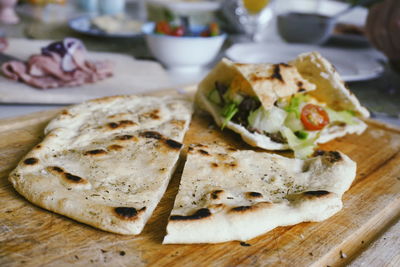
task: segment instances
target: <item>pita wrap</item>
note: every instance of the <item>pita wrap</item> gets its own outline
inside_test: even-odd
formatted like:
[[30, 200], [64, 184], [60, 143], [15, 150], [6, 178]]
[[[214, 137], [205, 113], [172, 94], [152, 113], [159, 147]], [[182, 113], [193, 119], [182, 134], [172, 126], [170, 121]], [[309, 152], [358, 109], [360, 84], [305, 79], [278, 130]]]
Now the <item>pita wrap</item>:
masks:
[[45, 128], [46, 137], [25, 156], [14, 171], [10, 174], [9, 179], [16, 190], [29, 201], [44, 208], [106, 231], [122, 234], [139, 234], [155, 208], [165, 191], [178, 160], [184, 136], [190, 122], [192, 110], [192, 102], [182, 97], [158, 97], [117, 96], [93, 100], [72, 107], [64, 111]]
[[319, 151], [314, 157], [304, 160], [283, 157], [275, 154], [246, 150], [242, 151], [213, 144], [199, 144], [190, 146], [179, 189], [167, 227], [167, 234], [164, 239], [164, 244], [177, 243], [215, 243], [235, 240], [246, 241], [267, 232], [276, 227], [281, 226], [293, 225], [301, 222], [316, 221], [323, 221], [342, 209], [342, 195], [351, 186], [356, 174], [356, 163], [342, 153], [334, 151], [327, 152]]
[[[303, 141], [296, 140], [293, 136], [296, 131], [306, 132], [308, 144], [324, 143], [338, 137], [353, 133], [361, 134], [366, 128], [366, 124], [359, 118], [365, 118], [369, 116], [368, 111], [360, 105], [359, 101], [345, 86], [339, 75], [332, 65], [316, 52], [301, 55], [289, 64], [248, 64], [234, 63], [224, 58], [207, 76], [199, 85], [196, 95], [196, 103], [200, 109], [211, 114], [217, 125], [228, 128], [240, 134], [243, 140], [251, 145], [270, 150], [292, 149], [296, 151], [305, 146]], [[301, 110], [308, 102], [317, 105], [327, 110], [329, 115], [329, 123], [317, 131], [305, 129], [300, 119]], [[244, 100], [252, 102], [255, 108], [246, 111], [244, 117], [240, 110]], [[288, 109], [293, 103], [303, 98], [292, 115]], [[251, 113], [259, 111], [255, 119], [251, 123]], [[312, 153], [308, 145], [306, 155]], [[221, 91], [221, 84], [225, 87]], [[262, 128], [258, 128], [261, 124]]]

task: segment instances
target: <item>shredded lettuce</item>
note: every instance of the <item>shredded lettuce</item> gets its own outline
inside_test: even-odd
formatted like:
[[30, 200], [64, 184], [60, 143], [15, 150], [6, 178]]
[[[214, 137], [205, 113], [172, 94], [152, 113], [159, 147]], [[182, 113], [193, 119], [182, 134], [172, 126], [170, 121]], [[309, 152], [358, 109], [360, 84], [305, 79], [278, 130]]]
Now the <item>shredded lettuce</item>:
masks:
[[253, 128], [263, 131], [271, 133], [276, 132], [280, 130], [285, 120], [287, 115], [286, 111], [274, 106], [270, 110], [266, 111], [262, 106], [256, 110], [250, 113], [248, 119], [249, 125]]
[[327, 112], [331, 123], [332, 122], [336, 121], [343, 122], [350, 125], [355, 124], [358, 122], [355, 119], [355, 115], [353, 111], [346, 110], [340, 111], [336, 111], [330, 108], [328, 108], [326, 107], [325, 109]]
[[286, 112], [295, 114], [296, 118], [299, 119], [300, 117], [300, 105], [308, 100], [308, 96], [304, 94], [298, 94], [291, 97], [291, 98], [289, 102], [284, 108]]
[[237, 113], [239, 109], [237, 104], [233, 102], [230, 102], [225, 105], [221, 112], [221, 114], [224, 118], [224, 121], [222, 125], [221, 124], [221, 129], [224, 129], [229, 121], [233, 118], [233, 116]]
[[287, 117], [284, 123], [285, 125], [286, 126], [292, 130], [293, 132], [300, 131], [304, 130], [304, 127], [301, 121], [296, 115], [295, 113], [291, 112], [289, 112]]
[[314, 151], [315, 145], [316, 147], [316, 142], [319, 137], [319, 133], [314, 135], [308, 134], [307, 132], [307, 137], [304, 139], [298, 138], [292, 130], [287, 127], [282, 127], [280, 131], [283, 136], [287, 139], [289, 147], [293, 150], [296, 158], [304, 159], [311, 155]]
[[217, 105], [221, 105], [222, 102], [219, 94], [217, 90], [215, 89], [214, 89], [210, 91], [208, 95], [208, 99], [213, 103]]

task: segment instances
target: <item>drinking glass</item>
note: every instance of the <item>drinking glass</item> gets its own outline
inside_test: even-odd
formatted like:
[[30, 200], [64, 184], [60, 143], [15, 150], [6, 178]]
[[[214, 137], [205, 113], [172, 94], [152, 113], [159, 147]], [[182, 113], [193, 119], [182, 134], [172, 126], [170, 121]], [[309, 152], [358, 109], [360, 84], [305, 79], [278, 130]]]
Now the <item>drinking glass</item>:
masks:
[[223, 13], [237, 30], [245, 34], [247, 39], [254, 41], [259, 41], [261, 36], [260, 35], [262, 31], [267, 25], [271, 20], [273, 16], [271, 7], [271, 0], [226, 0], [222, 6]]

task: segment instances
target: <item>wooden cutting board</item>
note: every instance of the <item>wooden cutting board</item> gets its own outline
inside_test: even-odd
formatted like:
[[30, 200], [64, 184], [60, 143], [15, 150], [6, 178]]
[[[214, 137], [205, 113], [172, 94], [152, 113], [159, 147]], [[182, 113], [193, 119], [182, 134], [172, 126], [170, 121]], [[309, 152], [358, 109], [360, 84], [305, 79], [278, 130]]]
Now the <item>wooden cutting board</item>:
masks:
[[[0, 103], [61, 104], [65, 104], [78, 103], [89, 99], [118, 94], [137, 94], [157, 90], [171, 86], [171, 81], [167, 74], [160, 64], [152, 61], [136, 60], [132, 56], [114, 53], [94, 52], [88, 52], [88, 59], [97, 61], [108, 60], [114, 63], [114, 73], [113, 77], [92, 84], [88, 84], [77, 87], [49, 89], [47, 90], [39, 90], [25, 84], [8, 79], [0, 74]], [[17, 58], [23, 60], [27, 60], [30, 55], [40, 53], [40, 49], [52, 41], [20, 39], [9, 39], [9, 46], [4, 52]]]
[[[137, 236], [125, 236], [104, 232], [32, 205], [17, 193], [8, 181], [7, 176], [25, 153], [43, 138], [43, 128], [49, 120], [56, 115], [57, 111], [47, 111], [22, 117], [0, 121], [0, 197], [2, 204], [0, 208], [0, 266], [63, 266], [67, 265], [82, 266], [283, 266], [340, 266], [346, 263], [367, 247], [369, 243], [390, 225], [400, 217], [400, 130], [392, 128], [370, 121], [368, 130], [360, 136], [350, 135], [321, 146], [322, 149], [343, 151], [358, 163], [357, 177], [350, 190], [344, 194], [344, 209], [323, 223], [303, 223], [293, 226], [277, 228], [244, 244], [239, 242], [228, 242], [220, 244], [168, 245], [161, 244], [165, 232], [168, 217], [172, 208], [183, 166], [182, 162], [175, 174], [166, 193], [142, 233]], [[249, 148], [237, 135], [227, 131], [222, 132], [214, 127], [210, 118], [195, 115], [185, 139], [185, 144], [215, 140], [224, 142], [243, 148]]]

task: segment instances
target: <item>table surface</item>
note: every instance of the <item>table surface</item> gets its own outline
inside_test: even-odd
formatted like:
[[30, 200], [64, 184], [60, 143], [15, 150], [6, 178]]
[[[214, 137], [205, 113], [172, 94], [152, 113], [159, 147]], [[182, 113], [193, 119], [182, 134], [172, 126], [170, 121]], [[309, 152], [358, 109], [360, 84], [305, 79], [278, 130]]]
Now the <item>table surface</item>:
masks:
[[[7, 37], [46, 39], [60, 39], [66, 36], [74, 36], [82, 39], [90, 50], [124, 53], [139, 59], [152, 59], [150, 54], [141, 38], [127, 39], [105, 39], [100, 42], [97, 38], [80, 35], [70, 30], [66, 25], [66, 20], [73, 16], [78, 16], [75, 8], [69, 5], [62, 8], [55, 5], [34, 8], [24, 5], [20, 5], [17, 10], [21, 18], [21, 23], [14, 25], [2, 25], [0, 29]], [[349, 88], [357, 95], [360, 100], [371, 112], [374, 118], [400, 127], [400, 77], [386, 66], [385, 74], [376, 79], [367, 81], [348, 83]], [[393, 224], [352, 262], [349, 266], [400, 266], [400, 222], [399, 217]], [[30, 105], [0, 104], [0, 119], [28, 114], [33, 112], [58, 108], [62, 105]], [[167, 71], [168, 75], [176, 82], [176, 86], [198, 82], [204, 76], [207, 70], [202, 73], [183, 75]], [[126, 7], [133, 14], [137, 9], [132, 3]]]

